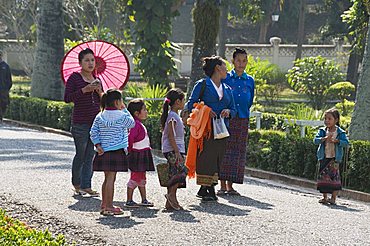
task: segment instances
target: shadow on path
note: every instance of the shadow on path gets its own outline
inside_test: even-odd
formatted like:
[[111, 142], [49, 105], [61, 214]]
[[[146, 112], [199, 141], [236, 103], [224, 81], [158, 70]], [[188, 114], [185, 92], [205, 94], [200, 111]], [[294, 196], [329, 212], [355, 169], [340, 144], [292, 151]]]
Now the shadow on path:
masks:
[[115, 216], [106, 216], [100, 215], [102, 216], [96, 219], [97, 223], [104, 225], [109, 226], [110, 230], [111, 229], [130, 228], [136, 225], [143, 224], [143, 222], [138, 222], [130, 218], [131, 217], [127, 215], [127, 210], [123, 215]]
[[73, 197], [77, 200], [76, 203], [69, 206], [68, 207], [69, 209], [77, 211], [90, 212], [99, 212], [101, 201], [101, 200], [95, 197], [89, 197], [87, 198], [79, 196], [75, 196]]
[[269, 210], [273, 209], [274, 205], [256, 200], [242, 195], [238, 196], [232, 195], [226, 195], [221, 197], [226, 200], [230, 203], [243, 206], [247, 206], [254, 207], [260, 209]]
[[222, 203], [216, 202], [200, 202], [199, 205], [190, 205], [190, 209], [193, 210], [201, 212], [213, 214], [217, 215], [234, 216], [246, 216], [251, 210], [242, 209], [227, 205]]
[[195, 218], [191, 213], [192, 212], [188, 210], [172, 211], [167, 211], [166, 209], [166, 213], [171, 213], [170, 216], [171, 219], [178, 222], [193, 223], [197, 223], [201, 221]]

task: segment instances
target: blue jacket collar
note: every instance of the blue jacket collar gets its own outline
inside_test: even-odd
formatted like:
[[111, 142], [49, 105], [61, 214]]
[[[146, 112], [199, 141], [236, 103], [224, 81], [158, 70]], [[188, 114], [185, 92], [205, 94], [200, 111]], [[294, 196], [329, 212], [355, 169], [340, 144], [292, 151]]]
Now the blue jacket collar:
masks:
[[[232, 72], [231, 73], [232, 77], [237, 78], [239, 77], [237, 73], [236, 73], [234, 69], [230, 71]], [[242, 75], [240, 77], [244, 79], [247, 79], [247, 73], [244, 71]]]

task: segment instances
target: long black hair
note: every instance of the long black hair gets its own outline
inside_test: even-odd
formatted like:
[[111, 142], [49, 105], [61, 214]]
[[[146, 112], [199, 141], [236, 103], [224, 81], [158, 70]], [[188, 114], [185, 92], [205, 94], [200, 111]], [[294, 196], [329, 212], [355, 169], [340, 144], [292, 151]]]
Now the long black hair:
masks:
[[237, 48], [239, 47], [235, 48], [235, 49], [232, 56], [233, 56], [233, 59], [235, 59], [238, 54], [243, 54], [247, 55], [247, 53], [245, 49], [241, 48]]
[[221, 65], [225, 62], [224, 61], [220, 56], [213, 56], [209, 57], [205, 57], [201, 60], [203, 60], [203, 69], [205, 73], [208, 77], [211, 77], [213, 75], [216, 65], [218, 65], [223, 66]]
[[162, 114], [160, 119], [162, 131], [164, 129], [166, 121], [168, 116], [169, 106], [173, 106], [175, 103], [177, 99], [182, 100], [185, 96], [184, 92], [180, 89], [178, 88], [174, 88], [170, 90], [169, 90], [167, 94], [166, 95], [165, 101], [164, 101], [162, 109]]
[[103, 110], [108, 107], [115, 107], [115, 102], [116, 100], [120, 100], [122, 99], [122, 95], [120, 91], [114, 88], [111, 88], [106, 91], [101, 98], [101, 105], [100, 105], [102, 110]]

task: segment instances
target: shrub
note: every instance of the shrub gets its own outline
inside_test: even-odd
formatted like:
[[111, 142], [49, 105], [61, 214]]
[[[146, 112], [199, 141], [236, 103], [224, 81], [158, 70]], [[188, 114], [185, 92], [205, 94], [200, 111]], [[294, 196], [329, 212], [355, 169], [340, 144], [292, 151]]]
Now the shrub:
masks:
[[348, 183], [348, 188], [350, 188], [366, 192], [370, 192], [370, 162], [369, 164], [370, 156], [370, 142], [364, 141], [351, 141], [351, 145], [349, 154], [348, 171], [347, 177]]
[[38, 231], [29, 227], [25, 224], [6, 215], [4, 210], [0, 210], [0, 245], [43, 245], [58, 246], [67, 245], [63, 235], [58, 235], [55, 239], [47, 230], [43, 231]]
[[5, 117], [17, 120], [59, 129], [68, 130], [70, 129], [72, 109], [73, 109], [73, 105], [58, 101], [54, 101], [32, 97], [12, 96]]
[[298, 59], [294, 62], [294, 66], [289, 70], [287, 76], [289, 85], [291, 86], [293, 90], [299, 93], [306, 94], [311, 101], [312, 106], [316, 109], [321, 109], [328, 98], [327, 93], [328, 93], [328, 89], [331, 85], [343, 80], [343, 73], [341, 73], [339, 66], [332, 61], [324, 58], [320, 56], [316, 57], [307, 57], [302, 59]]

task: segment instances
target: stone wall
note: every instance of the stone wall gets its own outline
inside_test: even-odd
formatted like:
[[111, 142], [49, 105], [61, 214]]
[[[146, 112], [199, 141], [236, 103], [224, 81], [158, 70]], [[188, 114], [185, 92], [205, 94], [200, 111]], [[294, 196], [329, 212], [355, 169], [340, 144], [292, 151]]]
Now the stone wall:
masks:
[[[274, 37], [270, 39], [270, 44], [226, 44], [226, 57], [228, 61], [231, 61], [233, 51], [235, 47], [241, 47], [246, 49], [248, 53], [254, 57], [258, 57], [263, 60], [267, 59], [272, 63], [277, 64], [284, 72], [291, 68], [295, 57], [297, 46], [295, 45], [286, 45], [280, 43], [280, 38]], [[332, 45], [303, 45], [302, 57], [315, 56], [321, 56], [335, 61], [341, 66], [343, 71], [346, 71], [350, 49], [350, 45], [344, 45], [339, 40], [335, 40]], [[28, 71], [32, 69], [33, 59], [32, 52], [29, 50], [25, 50], [25, 46], [15, 41], [0, 40], [0, 46], [4, 51], [4, 58], [14, 70], [24, 70]], [[176, 52], [175, 56], [182, 62], [177, 64], [180, 72], [184, 76], [190, 76], [191, 71], [192, 43], [179, 43], [181, 51]], [[131, 67], [131, 76], [138, 76], [138, 73], [134, 71], [134, 66], [132, 62], [132, 58], [131, 51], [133, 46], [132, 44], [125, 46], [124, 51], [127, 55], [129, 59]]]

